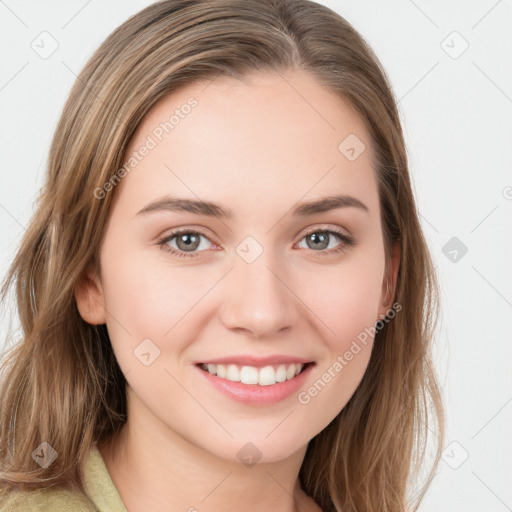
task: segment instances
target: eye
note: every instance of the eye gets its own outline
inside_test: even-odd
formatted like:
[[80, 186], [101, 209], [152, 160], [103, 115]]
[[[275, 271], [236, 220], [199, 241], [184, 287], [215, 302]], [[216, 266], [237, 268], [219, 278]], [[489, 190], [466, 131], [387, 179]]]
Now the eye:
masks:
[[[317, 229], [306, 234], [300, 241], [306, 240], [306, 248], [311, 249], [315, 252], [317, 252], [321, 255], [337, 253], [342, 251], [355, 244], [354, 238], [340, 231], [331, 229], [325, 230], [319, 230]], [[332, 249], [331, 241], [337, 239], [342, 242]]]
[[[199, 253], [208, 248], [208, 244], [204, 247], [205, 244], [201, 244], [201, 238], [208, 240], [206, 236], [199, 232], [188, 230], [179, 230], [171, 233], [158, 241], [158, 245], [164, 250], [180, 257], [192, 257], [196, 256], [195, 252], [203, 245], [203, 249], [199, 250]], [[173, 242], [175, 238], [176, 248], [169, 244], [169, 242]]]

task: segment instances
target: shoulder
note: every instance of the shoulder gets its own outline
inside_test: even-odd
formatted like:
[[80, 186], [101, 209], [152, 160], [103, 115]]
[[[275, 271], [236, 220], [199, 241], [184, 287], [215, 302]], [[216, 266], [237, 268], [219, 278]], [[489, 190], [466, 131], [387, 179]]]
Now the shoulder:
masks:
[[98, 512], [93, 503], [86, 497], [68, 489], [55, 487], [26, 491], [13, 491], [6, 496], [0, 497], [0, 512], [45, 512], [49, 511], [56, 512]]

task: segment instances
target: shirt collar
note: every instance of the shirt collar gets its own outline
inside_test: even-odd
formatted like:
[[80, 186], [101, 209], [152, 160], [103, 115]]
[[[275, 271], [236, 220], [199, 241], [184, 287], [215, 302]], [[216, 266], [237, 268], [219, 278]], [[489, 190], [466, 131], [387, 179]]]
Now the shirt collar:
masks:
[[101, 454], [96, 445], [92, 445], [85, 465], [84, 478], [84, 484], [86, 492], [89, 498], [93, 502], [100, 512], [128, 512], [111, 478]]

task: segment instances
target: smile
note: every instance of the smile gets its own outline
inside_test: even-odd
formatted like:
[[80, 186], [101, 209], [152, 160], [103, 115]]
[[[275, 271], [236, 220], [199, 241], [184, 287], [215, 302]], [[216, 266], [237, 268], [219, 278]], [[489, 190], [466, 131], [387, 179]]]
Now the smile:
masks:
[[240, 382], [243, 384], [251, 385], [268, 386], [287, 381], [292, 379], [299, 375], [305, 366], [304, 364], [293, 363], [289, 364], [269, 365], [259, 368], [252, 366], [244, 366], [233, 364], [226, 365], [220, 364], [201, 364], [200, 367], [205, 371], [220, 378], [233, 382]]

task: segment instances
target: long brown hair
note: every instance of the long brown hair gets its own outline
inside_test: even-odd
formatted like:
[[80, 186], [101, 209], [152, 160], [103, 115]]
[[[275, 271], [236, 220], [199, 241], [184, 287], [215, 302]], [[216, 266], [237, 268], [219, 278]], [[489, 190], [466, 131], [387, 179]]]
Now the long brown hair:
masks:
[[[328, 8], [307, 0], [163, 0], [146, 8], [119, 26], [94, 53], [78, 77], [63, 110], [51, 144], [45, 182], [37, 201], [36, 209], [1, 290], [3, 302], [13, 287], [22, 331], [21, 339], [7, 352], [0, 371], [0, 487], [3, 491], [61, 485], [82, 491], [83, 464], [92, 443], [102, 443], [118, 432], [126, 418], [125, 380], [113, 354], [105, 325], [90, 325], [80, 318], [74, 295], [75, 286], [89, 264], [99, 272], [98, 255], [112, 201], [113, 191], [99, 201], [94, 192], [114, 177], [123, 164], [124, 153], [139, 123], [159, 99], [187, 83], [223, 76], [240, 78], [253, 71], [305, 70], [353, 106], [366, 124], [374, 150], [387, 263], [397, 242], [400, 247], [400, 265], [393, 297], [403, 310], [378, 330], [368, 367], [356, 392], [338, 416], [310, 442], [299, 475], [303, 489], [326, 511], [398, 511], [416, 510], [439, 460], [443, 436], [443, 410], [431, 358], [431, 347], [438, 310], [436, 279], [412, 193], [405, 146], [397, 106], [384, 70], [368, 45], [347, 21]], [[420, 468], [424, 468], [427, 441], [434, 431], [437, 443], [427, 476], [411, 502], [407, 500]], [[59, 455], [48, 468], [41, 468], [32, 458], [32, 451], [46, 441]]]

